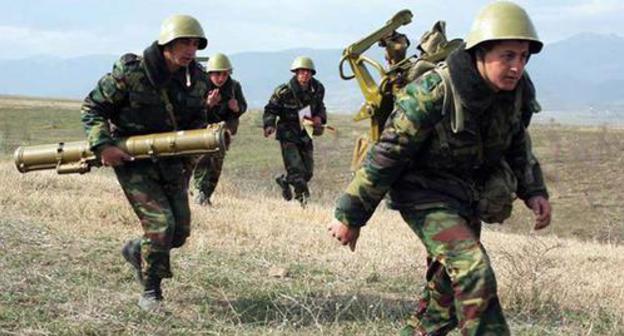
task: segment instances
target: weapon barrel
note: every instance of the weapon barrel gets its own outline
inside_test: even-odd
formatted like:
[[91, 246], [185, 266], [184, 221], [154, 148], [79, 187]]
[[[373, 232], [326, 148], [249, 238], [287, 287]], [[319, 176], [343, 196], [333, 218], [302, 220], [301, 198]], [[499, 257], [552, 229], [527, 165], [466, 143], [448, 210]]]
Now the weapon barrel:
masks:
[[[206, 129], [201, 129], [171, 132], [134, 136], [121, 139], [115, 144], [137, 159], [192, 155], [226, 151], [229, 144], [231, 135], [225, 128], [223, 123], [209, 125]], [[87, 141], [78, 141], [74, 142], [18, 147], [14, 154], [16, 168], [22, 173], [38, 170], [56, 169], [58, 174], [77, 173], [85, 173], [90, 171], [91, 166], [99, 165], [96, 156], [90, 149]]]
[[405, 9], [400, 11], [387, 21], [385, 25], [367, 36], [345, 48], [344, 54], [353, 57], [357, 57], [363, 53], [371, 46], [383, 38], [389, 35], [398, 28], [411, 22], [413, 16], [410, 10]]
[[89, 149], [88, 141], [76, 141], [73, 142], [27, 146], [22, 146], [17, 148], [14, 154], [16, 168], [22, 173], [39, 170], [54, 169], [58, 167], [74, 163], [85, 162], [95, 160], [95, 155]]
[[230, 133], [224, 129], [223, 123], [209, 125], [206, 129], [189, 130], [136, 136], [121, 140], [117, 145], [131, 155], [137, 159], [143, 159], [157, 157], [163, 157], [178, 156], [209, 153], [213, 152], [226, 151], [230, 141]]

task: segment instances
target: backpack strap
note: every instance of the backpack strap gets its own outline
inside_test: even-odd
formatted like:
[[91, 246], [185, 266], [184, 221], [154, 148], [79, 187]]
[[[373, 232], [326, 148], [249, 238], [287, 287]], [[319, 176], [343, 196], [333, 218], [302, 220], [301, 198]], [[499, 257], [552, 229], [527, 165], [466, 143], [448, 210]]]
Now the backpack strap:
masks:
[[303, 109], [305, 107], [302, 102], [297, 95], [295, 88], [292, 85], [290, 81], [287, 84], [288, 87], [292, 93], [296, 103], [297, 103], [298, 109], [299, 110]]
[[[445, 92], [443, 102], [442, 115], [450, 114], [450, 122], [453, 133], [460, 133], [464, 128], [464, 111], [462, 102], [453, 85], [448, 67], [446, 63], [442, 62], [433, 69], [441, 78], [444, 86]], [[452, 103], [452, 109], [450, 108]]]

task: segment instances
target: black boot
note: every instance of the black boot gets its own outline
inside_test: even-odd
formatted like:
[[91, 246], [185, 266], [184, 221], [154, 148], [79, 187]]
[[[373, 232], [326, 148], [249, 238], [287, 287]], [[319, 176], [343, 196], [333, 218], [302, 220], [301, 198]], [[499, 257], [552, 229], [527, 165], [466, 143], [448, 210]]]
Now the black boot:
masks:
[[300, 204], [302, 208], [306, 208], [308, 202], [310, 197], [310, 193], [308, 188], [307, 185], [302, 185], [304, 186], [295, 187], [295, 198]]
[[210, 200], [210, 195], [209, 195], [203, 191], [198, 191], [197, 195], [194, 199], [195, 203], [199, 205], [208, 206], [212, 206], [212, 204]]
[[282, 196], [286, 201], [290, 201], [293, 197], [292, 192], [290, 186], [283, 175], [281, 175], [275, 179], [276, 183], [278, 184], [282, 191]]
[[144, 286], [143, 276], [141, 266], [141, 253], [140, 249], [141, 239], [135, 239], [127, 242], [123, 247], [121, 252], [126, 261], [132, 266], [135, 273], [135, 278], [138, 283]]
[[147, 312], [156, 313], [166, 312], [163, 303], [163, 299], [161, 285], [161, 279], [154, 277], [148, 277], [145, 282], [145, 288], [143, 293], [138, 302], [139, 307], [143, 310]]

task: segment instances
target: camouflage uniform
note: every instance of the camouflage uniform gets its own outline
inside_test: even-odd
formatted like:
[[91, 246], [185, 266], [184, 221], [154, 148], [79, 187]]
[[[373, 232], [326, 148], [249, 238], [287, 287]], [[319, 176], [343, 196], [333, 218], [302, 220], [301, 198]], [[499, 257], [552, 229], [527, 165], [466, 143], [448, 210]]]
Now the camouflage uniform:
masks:
[[494, 272], [480, 239], [481, 223], [477, 207], [484, 184], [492, 172], [498, 168], [503, 160], [508, 163], [517, 180], [517, 195], [525, 201], [534, 196], [548, 196], [539, 164], [531, 153], [525, 117], [536, 111], [537, 106], [532, 85], [525, 75], [514, 92], [493, 92], [477, 71], [468, 52], [461, 49], [451, 54], [447, 60], [452, 83], [464, 106], [464, 130], [456, 133], [451, 130], [450, 113], [443, 113], [442, 108], [446, 89], [438, 72], [430, 71], [405, 87], [397, 97], [397, 101], [379, 141], [368, 153], [363, 167], [357, 171], [345, 194], [339, 198], [335, 214], [336, 218], [350, 227], [361, 227], [367, 222], [383, 197], [387, 194], [390, 208], [399, 210], [404, 219], [424, 244], [428, 254], [427, 280], [420, 306], [408, 329], [420, 335], [443, 335], [458, 325], [464, 335], [508, 335], [509, 331], [498, 299]]
[[276, 135], [276, 140], [280, 141], [282, 156], [286, 171], [286, 176], [282, 175], [279, 179], [294, 187], [295, 197], [300, 200], [302, 196], [309, 197], [309, 192], [307, 184], [313, 176], [313, 141], [300, 124], [298, 112], [305, 107], [310, 106], [312, 117], [320, 117], [323, 125], [327, 122], [326, 111], [323, 100], [325, 91], [323, 85], [317, 80], [311, 77], [308, 89], [303, 91], [295, 76], [290, 81], [277, 87], [264, 110], [263, 119], [264, 128], [277, 126]]
[[[143, 57], [131, 54], [124, 55], [115, 63], [112, 72], [102, 77], [95, 88], [86, 98], [82, 107], [82, 120], [91, 148], [98, 156], [106, 145], [113, 145], [118, 137], [206, 127], [207, 123], [204, 100], [208, 89], [208, 78], [201, 67], [194, 62], [174, 74], [169, 73], [160, 47], [155, 42], [143, 52]], [[143, 239], [135, 240], [133, 253], [140, 253], [143, 279], [160, 283], [160, 279], [172, 277], [169, 258], [170, 249], [182, 246], [190, 233], [190, 211], [188, 202], [186, 174], [185, 170], [187, 163], [184, 158], [168, 158], [155, 161], [145, 160], [128, 162], [114, 168], [118, 180], [127, 198], [139, 219], [144, 231]]]
[[[221, 99], [220, 103], [213, 107], [208, 109], [208, 123], [216, 123], [224, 121], [228, 130], [234, 135], [237, 133], [240, 116], [247, 110], [247, 104], [242, 91], [240, 83], [230, 77], [220, 88]], [[193, 174], [193, 186], [196, 191], [203, 193], [204, 197], [209, 200], [217, 185], [220, 177], [223, 165], [225, 153], [219, 153], [205, 155], [198, 157]], [[239, 107], [239, 112], [235, 112], [229, 109], [228, 102], [232, 98], [236, 99]], [[217, 88], [210, 80], [209, 82], [209, 92]]]

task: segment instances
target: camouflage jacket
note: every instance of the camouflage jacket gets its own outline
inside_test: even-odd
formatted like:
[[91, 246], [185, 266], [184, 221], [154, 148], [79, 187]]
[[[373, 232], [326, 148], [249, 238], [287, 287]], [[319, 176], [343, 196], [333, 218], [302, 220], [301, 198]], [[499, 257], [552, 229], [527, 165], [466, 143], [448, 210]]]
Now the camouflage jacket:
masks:
[[309, 141], [310, 139], [299, 123], [299, 111], [305, 107], [310, 106], [312, 117], [319, 116], [323, 125], [327, 122], [326, 110], [323, 102], [325, 90], [321, 82], [313, 78], [310, 81], [308, 90], [303, 90], [298, 83], [295, 76], [288, 83], [278, 86], [275, 90], [264, 110], [263, 119], [263, 124], [264, 128], [277, 126], [276, 139], [282, 141], [289, 141], [294, 142]]
[[144, 51], [143, 57], [132, 54], [125, 54], [114, 64], [112, 72], [102, 77], [96, 86], [85, 99], [81, 109], [81, 118], [91, 149], [99, 153], [104, 144], [113, 144], [115, 138], [128, 136], [197, 128], [204, 127], [207, 123], [205, 100], [208, 91], [209, 79], [201, 66], [193, 61], [187, 68], [183, 68], [173, 74], [169, 73], [160, 47], [155, 42]]
[[434, 71], [427, 72], [405, 87], [397, 96], [395, 107], [385, 126], [379, 141], [369, 151], [363, 165], [356, 173], [346, 192], [338, 200], [335, 215], [338, 220], [352, 227], [364, 226], [384, 196], [388, 195], [390, 207], [396, 209], [423, 209], [435, 207], [448, 208], [468, 217], [474, 216], [479, 187], [501, 160], [506, 160], [518, 180], [517, 196], [524, 200], [537, 195], [548, 196], [539, 164], [531, 152], [530, 139], [525, 127], [528, 123], [527, 116], [537, 111], [538, 105], [528, 77], [524, 77], [513, 92], [493, 92], [476, 70], [469, 55], [460, 49], [447, 59], [451, 80], [463, 103], [465, 129], [457, 133], [451, 131], [449, 114], [442, 111], [445, 89], [440, 75]]
[[[214, 123], [224, 121], [230, 121], [239, 118], [247, 109], [247, 103], [243, 94], [241, 84], [230, 77], [220, 88], [216, 86], [210, 81], [208, 90], [209, 92], [215, 89], [220, 89], [221, 101], [216, 105], [214, 107], [208, 108], [208, 123]], [[228, 101], [232, 98], [237, 100], [239, 107], [239, 112], [236, 113], [228, 108]]]

